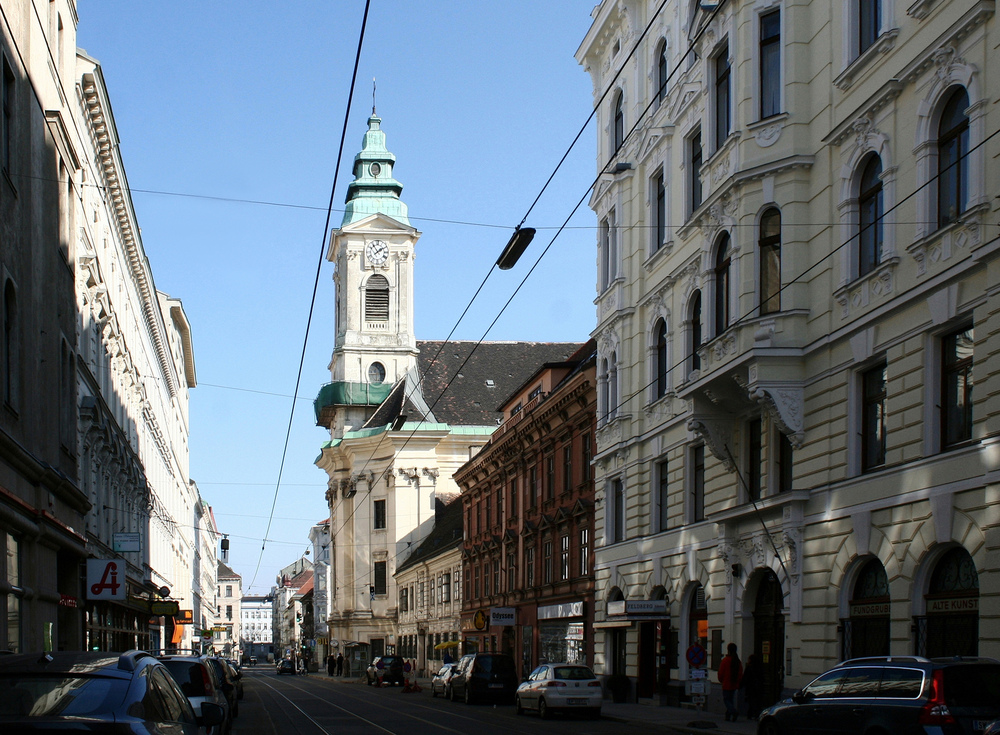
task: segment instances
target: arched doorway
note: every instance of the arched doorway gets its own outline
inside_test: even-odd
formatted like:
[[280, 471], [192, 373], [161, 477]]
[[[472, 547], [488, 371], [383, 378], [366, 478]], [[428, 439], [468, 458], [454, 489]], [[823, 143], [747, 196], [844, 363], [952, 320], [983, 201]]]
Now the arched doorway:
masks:
[[[626, 674], [627, 654], [627, 628], [616, 627], [609, 630], [607, 634], [607, 640], [608, 660], [611, 674]], [[624, 595], [618, 587], [614, 587], [608, 594], [607, 601], [609, 603], [624, 602]]]
[[762, 706], [769, 706], [780, 699], [784, 684], [784, 629], [783, 596], [781, 585], [773, 571], [768, 570], [761, 575], [757, 589], [753, 613], [754, 623], [754, 654], [761, 663], [763, 675]]
[[979, 636], [979, 591], [978, 576], [972, 556], [964, 548], [956, 547], [945, 553], [935, 565], [925, 597], [926, 616], [917, 618], [917, 655], [929, 657], [960, 656], [977, 656]]
[[849, 617], [841, 621], [842, 631], [842, 659], [872, 656], [888, 656], [890, 652], [889, 636], [890, 628], [890, 603], [888, 579], [883, 564], [877, 559], [871, 559], [864, 563], [854, 583], [849, 606]]

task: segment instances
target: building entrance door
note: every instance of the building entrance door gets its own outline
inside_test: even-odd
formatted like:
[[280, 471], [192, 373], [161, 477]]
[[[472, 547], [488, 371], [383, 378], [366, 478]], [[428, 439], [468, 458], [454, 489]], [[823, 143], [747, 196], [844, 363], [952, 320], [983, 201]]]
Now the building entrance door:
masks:
[[762, 705], [766, 707], [776, 702], [780, 699], [784, 685], [784, 616], [782, 608], [782, 594], [781, 585], [774, 573], [768, 570], [758, 586], [753, 616], [754, 620], [754, 653], [761, 663], [763, 672]]
[[638, 697], [652, 697], [655, 691], [656, 679], [656, 622], [639, 622], [639, 652], [637, 687]]

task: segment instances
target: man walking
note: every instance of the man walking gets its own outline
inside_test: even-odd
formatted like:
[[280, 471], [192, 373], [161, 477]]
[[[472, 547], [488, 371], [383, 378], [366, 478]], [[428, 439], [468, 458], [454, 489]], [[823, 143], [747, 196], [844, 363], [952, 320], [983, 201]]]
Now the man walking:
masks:
[[344, 667], [344, 658], [342, 653], [338, 653], [336, 660], [336, 670], [337, 676], [342, 676]]
[[730, 642], [727, 647], [727, 654], [720, 664], [717, 675], [722, 688], [723, 698], [726, 710], [725, 716], [727, 721], [737, 722], [738, 718], [738, 709], [737, 698], [742, 678], [743, 669], [737, 654], [737, 645]]

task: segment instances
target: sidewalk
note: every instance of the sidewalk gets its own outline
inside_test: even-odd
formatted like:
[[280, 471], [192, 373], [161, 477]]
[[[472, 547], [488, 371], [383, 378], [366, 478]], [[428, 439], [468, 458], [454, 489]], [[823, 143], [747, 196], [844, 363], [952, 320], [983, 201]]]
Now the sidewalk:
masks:
[[[693, 709], [632, 703], [616, 704], [606, 698], [602, 704], [602, 714], [603, 718], [636, 726], [657, 726], [674, 732], [687, 733], [717, 733], [721, 735], [756, 735], [756, 721], [747, 720], [744, 715], [738, 722], [726, 722], [723, 713], [705, 712], [698, 712]], [[364, 680], [359, 676], [341, 676], [327, 677], [325, 670], [318, 675], [343, 683], [360, 683]], [[419, 677], [416, 681], [427, 694], [430, 690], [430, 678]]]

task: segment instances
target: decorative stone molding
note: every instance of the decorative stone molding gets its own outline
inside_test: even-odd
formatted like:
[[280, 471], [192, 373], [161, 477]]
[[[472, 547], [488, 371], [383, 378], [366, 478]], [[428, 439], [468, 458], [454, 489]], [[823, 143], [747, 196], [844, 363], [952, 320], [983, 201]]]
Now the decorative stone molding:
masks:
[[804, 440], [804, 388], [801, 384], [786, 383], [784, 384], [753, 385], [749, 389], [749, 397], [764, 409], [780, 429], [788, 438], [794, 449], [802, 448]]
[[936, 0], [916, 0], [907, 10], [907, 15], [908, 15], [918, 20], [923, 20], [928, 16], [935, 1]]
[[727, 332], [712, 342], [710, 347], [712, 356], [715, 361], [720, 361], [729, 355], [736, 354], [737, 350], [737, 344], [735, 335], [731, 332]]
[[852, 61], [850, 65], [834, 80], [834, 85], [842, 91], [847, 91], [861, 72], [866, 68], [880, 55], [884, 55], [894, 48], [899, 32], [898, 27], [883, 32], [865, 52]]
[[712, 453], [724, 466], [727, 471], [732, 473], [737, 470], [727, 449], [730, 442], [732, 421], [727, 419], [702, 417], [697, 417], [688, 420], [687, 429], [699, 436]]
[[833, 295], [835, 299], [841, 308], [841, 318], [846, 319], [850, 316], [851, 312], [865, 309], [873, 298], [888, 298], [894, 291], [895, 280], [894, 275], [899, 261], [899, 257], [893, 257], [880, 264], [876, 269], [851, 283], [836, 290]]
[[982, 243], [982, 226], [981, 219], [987, 208], [983, 207], [965, 213], [957, 223], [942, 233], [935, 233], [934, 237], [921, 238], [907, 247], [907, 251], [917, 264], [918, 276], [926, 275], [928, 265], [948, 261], [957, 250], [966, 250], [970, 251]]

